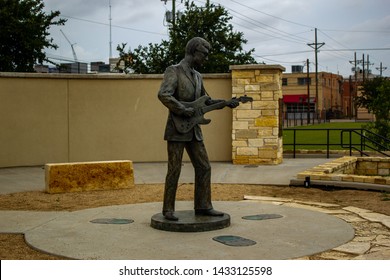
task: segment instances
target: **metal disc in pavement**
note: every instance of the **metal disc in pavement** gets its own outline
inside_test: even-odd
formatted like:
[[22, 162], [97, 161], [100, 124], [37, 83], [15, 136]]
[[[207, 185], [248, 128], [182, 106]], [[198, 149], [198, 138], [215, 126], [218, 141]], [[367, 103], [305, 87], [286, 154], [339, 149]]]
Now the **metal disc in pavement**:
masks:
[[90, 221], [91, 223], [106, 224], [129, 224], [134, 222], [135, 221], [131, 219], [127, 219], [109, 218], [102, 218], [100, 219], [95, 219]]
[[256, 244], [256, 242], [252, 240], [238, 236], [230, 235], [225, 235], [221, 236], [218, 236], [213, 238], [213, 240], [214, 240], [221, 243], [225, 245], [232, 246], [251, 246]]
[[260, 214], [256, 215], [253, 215], [243, 216], [242, 219], [251, 220], [261, 220], [274, 219], [281, 218], [284, 216], [277, 214]]

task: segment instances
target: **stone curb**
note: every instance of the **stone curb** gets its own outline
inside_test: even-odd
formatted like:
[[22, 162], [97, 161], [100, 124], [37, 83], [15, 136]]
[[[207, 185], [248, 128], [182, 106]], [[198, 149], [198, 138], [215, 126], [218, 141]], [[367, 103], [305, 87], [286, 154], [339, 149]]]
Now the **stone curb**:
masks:
[[[331, 186], [373, 190], [388, 191], [390, 190], [390, 177], [385, 175], [389, 174], [390, 161], [388, 158], [374, 157], [359, 157], [345, 156], [311, 168], [297, 174], [295, 179], [290, 180], [290, 185], [295, 186], [301, 186], [306, 184], [324, 186]], [[359, 174], [370, 174], [369, 176]], [[354, 173], [356, 169], [357, 174]]]

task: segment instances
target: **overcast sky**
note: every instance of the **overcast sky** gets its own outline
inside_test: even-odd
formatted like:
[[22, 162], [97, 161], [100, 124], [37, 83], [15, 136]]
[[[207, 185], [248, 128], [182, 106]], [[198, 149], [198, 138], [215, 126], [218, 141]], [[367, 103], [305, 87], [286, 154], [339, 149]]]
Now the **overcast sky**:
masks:
[[[318, 28], [318, 43], [326, 43], [320, 49], [318, 56], [319, 64], [319, 71], [338, 73], [346, 77], [350, 75], [355, 49], [359, 60], [365, 54], [366, 62], [368, 55], [373, 74], [379, 74], [380, 63], [389, 68], [382, 73], [386, 76], [390, 76], [390, 0], [277, 0], [215, 0], [210, 2], [224, 6], [233, 17], [232, 21], [235, 31], [243, 32], [248, 42], [244, 49], [255, 48], [255, 54], [258, 62], [283, 65], [287, 72], [291, 72], [291, 65], [303, 65], [307, 58], [311, 61], [310, 70], [314, 72], [314, 50], [307, 45], [315, 41], [314, 28]], [[74, 46], [77, 57], [81, 62], [101, 61], [108, 62], [110, 41], [109, 14], [109, 0], [44, 0], [46, 10], [60, 10], [62, 17], [67, 19], [65, 26], [50, 28], [51, 35], [59, 49], [46, 51], [50, 57], [73, 60], [71, 47], [60, 30], [61, 29]], [[111, 0], [112, 57], [117, 57], [116, 45], [126, 43], [132, 48], [150, 43], [158, 43], [167, 38], [168, 28], [164, 20], [164, 13], [172, 8], [172, 1], [150, 0]], [[180, 0], [176, 0], [176, 9], [183, 11], [185, 7]], [[199, 6], [204, 6], [205, 0], [194, 2]]]

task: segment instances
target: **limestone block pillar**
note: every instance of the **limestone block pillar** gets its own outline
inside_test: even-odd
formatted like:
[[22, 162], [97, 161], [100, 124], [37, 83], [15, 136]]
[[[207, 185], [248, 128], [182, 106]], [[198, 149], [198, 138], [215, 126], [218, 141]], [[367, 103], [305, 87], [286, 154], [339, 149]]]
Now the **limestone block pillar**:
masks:
[[253, 98], [253, 102], [244, 103], [233, 110], [232, 143], [232, 158], [234, 164], [260, 165], [269, 164], [278, 164], [282, 162], [282, 156], [283, 152], [281, 126], [279, 104], [282, 97], [282, 73], [286, 69], [279, 65], [254, 65], [234, 65], [229, 67], [232, 72], [232, 91], [233, 97], [245, 95]]

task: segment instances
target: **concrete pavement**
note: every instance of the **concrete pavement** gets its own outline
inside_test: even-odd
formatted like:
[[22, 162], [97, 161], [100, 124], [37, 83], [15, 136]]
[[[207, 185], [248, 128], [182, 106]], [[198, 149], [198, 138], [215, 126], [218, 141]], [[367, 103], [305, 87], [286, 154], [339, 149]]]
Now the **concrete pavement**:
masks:
[[[133, 259], [151, 260], [160, 259], [172, 260], [179, 259], [220, 260], [239, 259], [243, 260], [250, 259], [290, 259], [310, 255], [340, 246], [354, 238], [354, 230], [351, 225], [340, 219], [323, 213], [303, 209], [250, 201], [238, 202], [221, 202], [216, 201], [213, 206], [218, 210], [231, 214], [231, 225], [225, 229], [203, 232], [169, 232], [155, 229], [150, 226], [150, 220], [153, 215], [161, 211], [161, 203], [148, 203], [103, 207], [71, 212], [36, 213], [13, 211], [6, 215], [0, 211], [1, 219], [0, 225], [3, 230], [11, 231], [10, 224], [17, 233], [20, 228], [14, 226], [16, 222], [25, 219], [29, 221], [29, 225], [24, 225], [23, 229], [27, 243], [42, 251], [75, 259], [108, 259], [112, 260]], [[228, 246], [217, 242], [212, 239], [219, 236], [237, 236], [257, 242], [252, 246]], [[106, 218], [130, 219], [135, 222], [127, 224], [98, 224], [90, 221]], [[261, 214], [280, 214], [282, 218], [263, 220], [244, 220], [242, 216]], [[177, 204], [177, 210], [185, 210], [192, 209], [192, 202], [180, 200]], [[30, 223], [36, 219], [36, 223]]]
[[[309, 168], [332, 160], [331, 159], [321, 158], [302, 158], [292, 159], [288, 158], [278, 165], [272, 165], [252, 166], [236, 165], [226, 162], [212, 162], [212, 183], [247, 184], [274, 185], [289, 185], [291, 179], [295, 178], [296, 174]], [[0, 168], [0, 194], [37, 190], [44, 190], [45, 185], [44, 178], [45, 174], [43, 166], [36, 166], [34, 167], [22, 167]], [[134, 163], [135, 183], [141, 184], [164, 183], [166, 172], [167, 167], [166, 163]], [[194, 172], [191, 163], [184, 162], [180, 179], [180, 183], [190, 183], [194, 181]]]
[[[325, 258], [334, 259], [346, 258], [353, 259], [390, 259], [390, 217], [367, 210], [350, 207], [345, 208], [332, 204], [296, 201], [280, 198], [258, 197], [247, 197], [245, 201], [237, 202], [213, 202], [216, 208], [231, 215], [231, 226], [222, 230], [194, 233], [167, 232], [150, 228], [150, 217], [161, 210], [161, 203], [150, 203], [103, 207], [70, 212], [0, 211], [0, 233], [23, 233], [28, 244], [37, 249], [48, 253], [76, 259], [298, 259], [307, 259], [309, 255], [320, 254]], [[212, 163], [212, 183], [218, 183], [272, 185], [288, 185], [296, 173], [331, 160], [323, 158], [301, 158], [297, 159], [285, 159], [282, 164], [275, 166], [238, 166], [227, 163]], [[40, 167], [0, 168], [0, 194], [44, 189], [44, 169]], [[136, 184], [163, 183], [165, 177], [166, 163], [134, 163]], [[257, 244], [250, 246], [228, 246], [212, 240], [219, 236], [236, 236], [253, 240]], [[193, 171], [190, 163], [184, 163], [180, 183], [193, 183]], [[125, 224], [98, 224], [90, 222], [97, 219], [127, 219], [135, 222]], [[263, 220], [244, 220], [243, 215], [276, 214], [282, 218]], [[177, 210], [192, 210], [192, 201], [177, 202]]]

